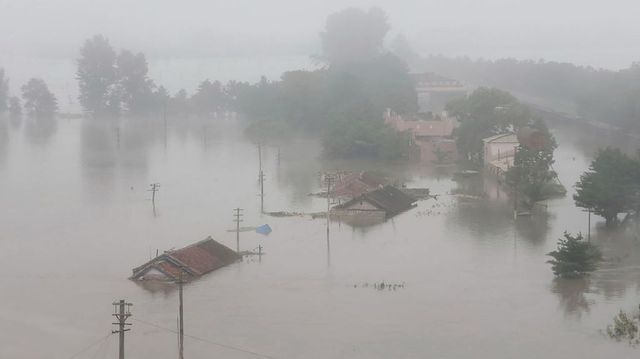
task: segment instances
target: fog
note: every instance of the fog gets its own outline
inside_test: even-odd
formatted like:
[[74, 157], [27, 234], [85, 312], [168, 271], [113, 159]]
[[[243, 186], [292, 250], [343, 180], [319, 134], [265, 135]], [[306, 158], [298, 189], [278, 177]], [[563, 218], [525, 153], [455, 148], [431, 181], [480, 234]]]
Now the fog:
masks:
[[545, 0], [307, 0], [56, 0], [0, 0], [0, 358], [129, 358], [429, 358], [636, 358], [640, 349], [640, 85], [640, 5], [633, 1]]
[[614, 69], [625, 67], [640, 58], [640, 50], [627, 44], [639, 41], [640, 25], [636, 16], [640, 6], [632, 0], [594, 1], [567, 0], [563, 1], [545, 0], [453, 0], [449, 1], [419, 0], [387, 1], [325, 0], [222, 1], [192, 0], [179, 1], [75, 0], [1, 0], [0, 5], [0, 58], [7, 56], [30, 56], [50, 58], [74, 57], [82, 41], [93, 34], [102, 33], [120, 46], [145, 52], [151, 59], [270, 55], [307, 55], [319, 53], [318, 34], [328, 14], [350, 6], [367, 8], [375, 6], [387, 11], [393, 34], [403, 33], [421, 54], [462, 55], [487, 58], [509, 57], [554, 60]]

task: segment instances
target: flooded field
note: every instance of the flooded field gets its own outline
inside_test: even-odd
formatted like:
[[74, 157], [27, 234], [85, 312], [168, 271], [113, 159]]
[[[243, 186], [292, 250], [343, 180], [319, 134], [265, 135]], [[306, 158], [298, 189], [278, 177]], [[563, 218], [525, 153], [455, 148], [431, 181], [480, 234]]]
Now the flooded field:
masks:
[[[226, 267], [185, 286], [185, 356], [189, 358], [476, 358], [629, 358], [638, 356], [638, 349], [608, 340], [601, 333], [619, 309], [631, 310], [637, 307], [640, 278], [639, 245], [631, 236], [604, 231], [599, 217], [592, 217], [592, 240], [601, 245], [608, 260], [602, 269], [584, 281], [555, 281], [546, 257], [564, 231], [587, 233], [587, 215], [572, 204], [573, 186], [599, 146], [614, 145], [633, 151], [639, 145], [621, 135], [567, 125], [551, 125], [559, 143], [554, 166], [569, 192], [566, 197], [548, 201], [532, 215], [513, 220], [510, 198], [489, 180], [452, 181], [453, 168], [427, 168], [414, 165], [387, 165], [358, 161], [323, 161], [318, 143], [300, 139], [277, 148], [264, 147], [265, 211], [319, 212], [326, 209], [326, 200], [307, 195], [321, 190], [320, 173], [325, 170], [376, 170], [403, 180], [407, 187], [427, 187], [440, 197], [419, 202], [418, 207], [376, 226], [357, 228], [333, 221], [327, 244], [325, 220], [306, 217], [275, 218], [260, 214], [257, 147], [245, 139], [235, 121], [179, 126], [170, 120], [166, 133], [161, 123], [154, 126], [129, 121], [118, 124], [63, 119], [55, 123], [0, 123], [0, 333], [0, 358], [67, 358], [91, 346], [77, 358], [115, 357], [118, 338], [112, 334], [112, 301], [123, 298], [134, 304], [125, 350], [133, 358], [174, 358], [177, 354], [176, 322], [179, 297], [174, 287], [148, 289], [128, 280], [132, 270], [157, 252], [184, 246], [209, 236], [235, 249], [233, 208], [244, 208], [244, 226], [270, 225], [274, 230], [268, 237], [252, 232], [241, 232], [240, 249], [251, 250], [262, 244], [266, 255]], [[149, 183], [160, 183], [155, 212], [150, 200]]]

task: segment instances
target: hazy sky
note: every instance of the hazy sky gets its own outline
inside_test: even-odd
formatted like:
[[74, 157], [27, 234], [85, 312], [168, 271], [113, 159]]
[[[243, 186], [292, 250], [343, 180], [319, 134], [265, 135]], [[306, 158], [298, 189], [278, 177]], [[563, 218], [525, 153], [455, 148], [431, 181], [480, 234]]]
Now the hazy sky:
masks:
[[15, 56], [75, 57], [82, 40], [96, 33], [104, 33], [116, 47], [125, 47], [145, 52], [149, 57], [161, 58], [216, 56], [306, 54], [317, 53], [319, 48], [318, 35], [328, 14], [350, 6], [367, 7], [376, 6], [386, 10], [392, 27], [391, 35], [403, 32], [418, 51], [425, 54], [464, 55], [489, 58], [504, 57], [528, 58], [566, 61], [615, 68], [627, 66], [634, 60], [640, 60], [640, 20], [640, 2], [629, 0], [402, 0], [388, 1], [372, 0], [126, 0], [0, 0], [0, 54]]

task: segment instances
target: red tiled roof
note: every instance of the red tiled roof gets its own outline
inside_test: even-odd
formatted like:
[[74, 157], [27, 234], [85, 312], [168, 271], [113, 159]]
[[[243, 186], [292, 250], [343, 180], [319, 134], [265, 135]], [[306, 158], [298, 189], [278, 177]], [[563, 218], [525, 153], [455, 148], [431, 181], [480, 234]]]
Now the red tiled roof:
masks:
[[198, 274], [204, 274], [233, 262], [237, 259], [237, 254], [226, 246], [220, 244], [209, 238], [205, 240], [178, 250], [173, 251], [166, 253], [170, 256], [176, 259], [189, 268]]
[[132, 278], [136, 279], [153, 267], [170, 276], [176, 279], [180, 276], [180, 269], [182, 265], [189, 278], [193, 275], [199, 276], [232, 263], [240, 258], [236, 252], [221, 244], [209, 237], [209, 238], [178, 250], [169, 251], [145, 264], [133, 270], [133, 274]]
[[334, 197], [356, 197], [368, 192], [375, 190], [383, 186], [382, 180], [367, 172], [363, 172], [359, 173], [354, 173], [341, 178], [331, 191], [331, 195]]

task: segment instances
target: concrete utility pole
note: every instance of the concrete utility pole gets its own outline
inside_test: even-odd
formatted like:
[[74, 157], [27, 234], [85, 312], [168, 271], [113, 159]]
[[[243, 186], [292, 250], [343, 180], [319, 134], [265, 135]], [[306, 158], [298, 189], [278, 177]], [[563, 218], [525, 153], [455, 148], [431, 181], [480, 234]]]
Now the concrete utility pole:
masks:
[[158, 192], [160, 187], [160, 184], [158, 183], [152, 183], [151, 185], [150, 183], [150, 188], [148, 191], [152, 192], [152, 202], [155, 207], [155, 200], [156, 192]]
[[261, 213], [264, 213], [264, 180], [265, 176], [262, 170], [261, 169], [259, 176], [260, 187], [261, 205]]
[[178, 283], [179, 287], [179, 359], [184, 359], [184, 332], [183, 309], [183, 269], [184, 268], [180, 267], [180, 271]]
[[326, 223], [326, 233], [327, 255], [327, 262], [330, 266], [330, 206], [331, 192], [331, 188], [335, 179], [334, 174], [326, 173], [324, 177], [325, 182], [327, 186], [327, 200]]
[[244, 221], [240, 218], [244, 215], [240, 213], [242, 210], [241, 208], [237, 208], [233, 210], [235, 211], [234, 215], [234, 222], [236, 222], [236, 231], [237, 253], [240, 253], [239, 240], [240, 226], [240, 222]]
[[118, 330], [112, 331], [112, 333], [119, 333], [119, 359], [125, 359], [124, 350], [124, 344], [125, 332], [131, 330], [124, 327], [132, 323], [126, 323], [126, 321], [131, 315], [130, 311], [131, 303], [126, 303], [124, 299], [117, 302], [113, 302], [115, 312], [113, 315], [119, 322], [111, 324], [118, 325]]
[[261, 262], [262, 250], [262, 246], [260, 245], [259, 244], [258, 249], [259, 262]]

